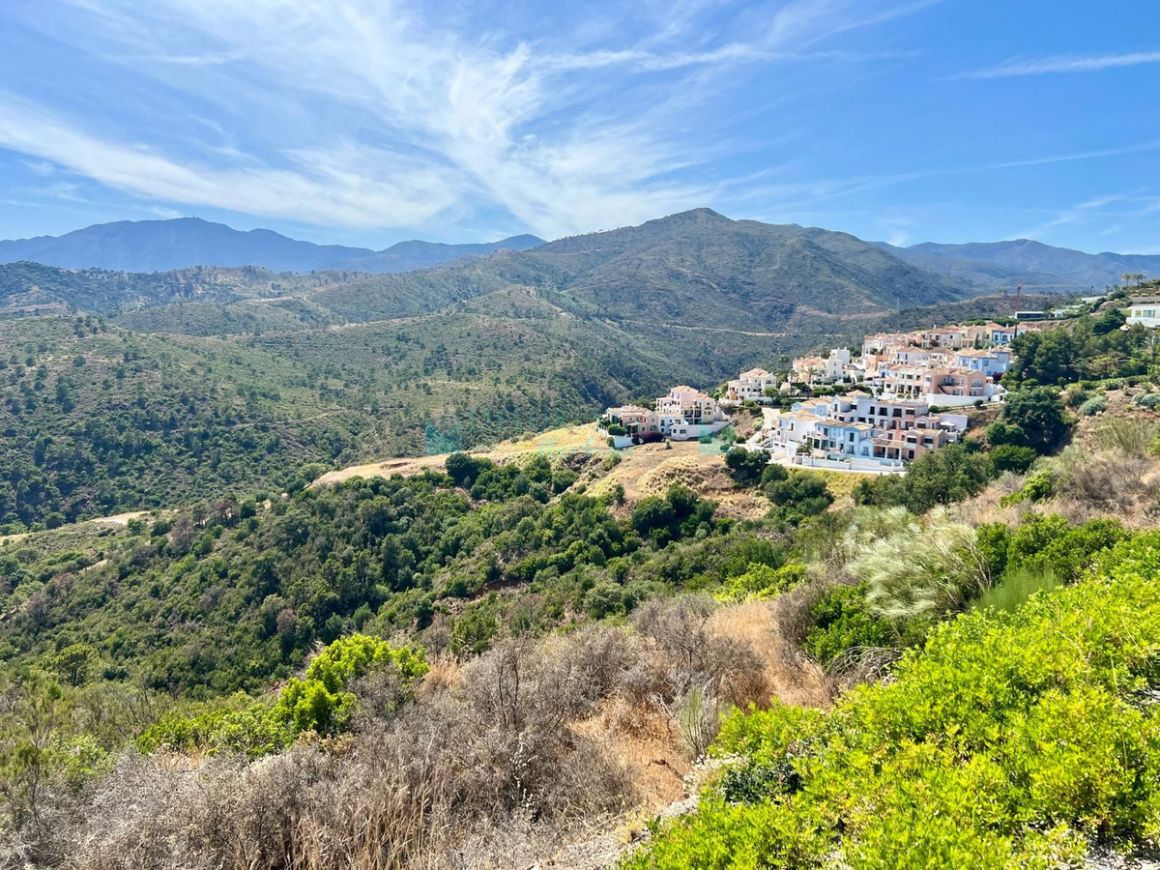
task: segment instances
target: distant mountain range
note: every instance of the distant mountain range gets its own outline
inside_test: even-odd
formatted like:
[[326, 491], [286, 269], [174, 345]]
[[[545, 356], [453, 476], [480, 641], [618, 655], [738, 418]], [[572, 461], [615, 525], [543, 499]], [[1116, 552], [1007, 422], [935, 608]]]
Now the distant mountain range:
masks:
[[1160, 255], [1138, 255], [1107, 252], [1092, 254], [1047, 245], [1031, 240], [1021, 239], [1001, 242], [956, 244], [923, 243], [903, 248], [883, 243], [878, 244], [892, 254], [918, 267], [936, 272], [963, 286], [983, 292], [994, 292], [1000, 288], [1009, 288], [1022, 280], [1027, 292], [1060, 292], [1083, 293], [1120, 283], [1123, 273], [1142, 273], [1147, 277], [1160, 276]]
[[[194, 219], [101, 225], [56, 238], [0, 243], [0, 260], [20, 258], [0, 268], [0, 315], [13, 316], [74, 310], [110, 315], [180, 304], [243, 307], [249, 322], [278, 329], [391, 319], [469, 305], [476, 310], [486, 296], [519, 287], [539, 294], [550, 307], [578, 317], [692, 329], [779, 333], [846, 329], [852, 319], [956, 302], [1006, 289], [1023, 279], [1026, 293], [1081, 292], [1118, 282], [1122, 273], [1160, 274], [1160, 257], [1111, 254], [1092, 255], [1025, 241], [961, 245], [924, 244], [901, 249], [824, 229], [733, 220], [704, 207], [625, 228], [547, 242], [526, 235], [481, 246], [404, 242], [380, 252], [307, 243], [264, 230], [245, 232]], [[143, 272], [206, 259], [214, 264]], [[159, 311], [149, 322], [162, 325], [170, 315]], [[94, 261], [101, 269], [78, 268]], [[218, 328], [199, 321], [198, 329]]]
[[[276, 272], [355, 271], [383, 275], [432, 268], [465, 259], [486, 257], [500, 251], [523, 252], [546, 246], [545, 252], [553, 263], [582, 260], [593, 281], [608, 280], [608, 270], [622, 272], [627, 262], [597, 267], [594, 261], [617, 246], [628, 246], [620, 253], [642, 258], [634, 267], [658, 278], [645, 262], [667, 258], [673, 266], [694, 252], [680, 250], [676, 237], [715, 229], [732, 237], [707, 247], [703, 238], [694, 244], [707, 254], [714, 280], [761, 281], [777, 259], [777, 277], [810, 280], [809, 268], [816, 265], [823, 286], [832, 279], [858, 284], [857, 268], [875, 268], [866, 248], [875, 247], [907, 265], [941, 277], [941, 288], [931, 287], [937, 297], [944, 291], [961, 294], [993, 293], [1023, 280], [1027, 292], [1084, 292], [1120, 282], [1120, 275], [1139, 272], [1151, 277], [1160, 276], [1160, 255], [1090, 254], [1027, 240], [958, 244], [923, 243], [905, 247], [863, 242], [848, 234], [813, 228], [729, 220], [708, 209], [697, 209], [636, 227], [560, 240], [549, 245], [533, 235], [520, 235], [490, 243], [446, 244], [415, 240], [401, 242], [380, 251], [296, 240], [266, 229], [244, 231], [196, 218], [118, 222], [91, 226], [62, 235], [0, 242], [0, 264], [27, 261], [70, 269], [101, 269], [129, 272], [161, 272], [201, 266], [224, 267], [255, 266]], [[876, 288], [901, 305], [916, 287], [913, 273], [902, 271], [906, 278], [899, 286]], [[629, 254], [627, 249], [637, 242], [660, 247]], [[857, 262], [844, 260], [858, 250]]]
[[[550, 305], [578, 317], [702, 329], [775, 331], [823, 328], [825, 322], [953, 301], [968, 294], [940, 275], [921, 270], [877, 246], [841, 232], [732, 220], [708, 209], [697, 209], [627, 228], [567, 238], [522, 251], [500, 250], [486, 256], [470, 255], [427, 269], [378, 276], [341, 268], [306, 274], [276, 274], [257, 268], [200, 267], [147, 274], [90, 270], [71, 271], [25, 262], [0, 266], [0, 295], [9, 316], [74, 309], [106, 315], [179, 303], [244, 306], [250, 312], [278, 307], [278, 325], [284, 328], [287, 311], [311, 325], [391, 319], [465, 304], [516, 286], [540, 292]], [[399, 257], [433, 257], [432, 251], [460, 246], [425, 246], [416, 255], [404, 250]]]
[[391, 273], [427, 268], [463, 257], [482, 256], [503, 249], [521, 251], [544, 243], [532, 235], [521, 235], [491, 243], [458, 245], [406, 240], [381, 251], [336, 245], [323, 245], [292, 239], [267, 229], [243, 231], [194, 217], [168, 220], [126, 221], [95, 225], [58, 236], [48, 236], [0, 242], [0, 263], [27, 261], [71, 269], [95, 268], [129, 272], [158, 272], [198, 266], [256, 266], [275, 271], [308, 272], [327, 269], [342, 269], [376, 273]]

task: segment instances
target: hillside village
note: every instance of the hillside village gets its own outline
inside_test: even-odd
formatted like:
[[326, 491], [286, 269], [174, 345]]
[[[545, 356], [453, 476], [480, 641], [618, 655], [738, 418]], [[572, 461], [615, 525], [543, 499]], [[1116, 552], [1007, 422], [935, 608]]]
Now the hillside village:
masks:
[[1012, 366], [1011, 342], [1021, 333], [1053, 328], [1059, 321], [1036, 321], [1005, 325], [994, 323], [951, 325], [905, 332], [866, 335], [858, 356], [845, 347], [794, 359], [784, 378], [756, 367], [729, 381], [716, 397], [682, 384], [656, 400], [655, 409], [635, 404], [608, 408], [600, 419], [600, 431], [616, 449], [663, 439], [678, 441], [700, 439], [721, 432], [731, 421], [726, 411], [751, 403], [761, 406], [762, 426], [743, 443], [747, 449], [768, 451], [773, 462], [804, 467], [868, 473], [896, 473], [922, 455], [959, 439], [969, 426], [965, 410], [1003, 402], [1005, 391], [999, 380]]

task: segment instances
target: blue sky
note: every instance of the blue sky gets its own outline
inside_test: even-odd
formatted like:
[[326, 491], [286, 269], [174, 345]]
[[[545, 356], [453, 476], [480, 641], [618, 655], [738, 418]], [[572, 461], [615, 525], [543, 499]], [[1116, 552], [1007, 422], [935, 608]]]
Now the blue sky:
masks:
[[548, 238], [626, 225], [705, 204], [731, 216], [822, 226], [902, 244], [1026, 237], [1079, 249], [1160, 253], [1160, 8], [1151, 0], [790, 0], [730, 4], [685, 0], [571, 3], [320, 0], [5, 0], [0, 5], [0, 238], [55, 234], [96, 222], [193, 214], [244, 228], [267, 226], [299, 238], [381, 247], [403, 238], [474, 241], [528, 231]]

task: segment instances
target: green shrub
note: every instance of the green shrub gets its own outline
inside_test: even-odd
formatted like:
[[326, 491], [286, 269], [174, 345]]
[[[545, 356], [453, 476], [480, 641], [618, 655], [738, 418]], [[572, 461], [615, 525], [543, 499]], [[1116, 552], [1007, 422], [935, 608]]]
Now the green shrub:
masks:
[[997, 611], [1012, 612], [1028, 601], [1033, 594], [1043, 591], [1049, 591], [1061, 584], [1051, 569], [1039, 569], [1023, 566], [1015, 569], [1001, 577], [997, 583], [983, 593], [973, 604], [974, 608], [985, 609], [989, 608]]
[[746, 572], [731, 578], [726, 583], [723, 595], [727, 600], [740, 600], [751, 597], [760, 598], [772, 597], [800, 583], [805, 579], [807, 572], [806, 566], [799, 563], [792, 563], [777, 568], [761, 563], [750, 563]]
[[1082, 416], [1092, 416], [1104, 412], [1107, 408], [1107, 399], [1103, 396], [1096, 396], [1081, 403], [1077, 409], [1077, 413]]
[[769, 465], [770, 454], [765, 451], [751, 451], [741, 447], [734, 447], [729, 449], [725, 455], [725, 462], [733, 479], [738, 483], [744, 485], [751, 485], [761, 480], [764, 469]]
[[810, 608], [810, 617], [813, 624], [803, 642], [803, 649], [823, 666], [827, 666], [847, 651], [860, 648], [893, 647], [899, 645], [899, 633], [889, 620], [884, 619], [873, 611], [866, 598], [866, 583], [850, 586], [844, 585], [835, 587]]
[[850, 692], [827, 714], [807, 714], [781, 705], [726, 718], [714, 753], [743, 756], [740, 774], [722, 778], [693, 814], [662, 826], [648, 847], [625, 860], [625, 867], [789, 867], [830, 865], [860, 867], [1048, 867], [1081, 865], [1091, 840], [1127, 845], [1152, 843], [1160, 833], [1160, 711], [1137, 698], [1160, 683], [1156, 654], [1160, 641], [1160, 534], [1149, 532], [1100, 556], [1099, 577], [1039, 594], [1010, 614], [980, 609], [938, 627], [923, 650], [906, 653], [889, 683], [865, 686]]
[[1008, 471], [1015, 473], [1025, 473], [1038, 456], [1035, 450], [1030, 447], [1011, 444], [1002, 444], [991, 450], [988, 454], [995, 475]]
[[763, 487], [764, 492], [776, 507], [781, 518], [790, 523], [796, 523], [807, 517], [814, 516], [827, 510], [833, 500], [833, 496], [829, 491], [824, 477], [813, 472], [803, 471], [794, 471], [781, 480], [773, 476]]
[[1016, 492], [1003, 497], [1000, 501], [1002, 505], [1006, 506], [1026, 501], [1039, 501], [1049, 498], [1055, 493], [1056, 477], [1052, 471], [1045, 469], [1030, 475], [1026, 480], [1022, 488]]
[[951, 504], [977, 494], [991, 478], [993, 468], [985, 454], [974, 453], [966, 444], [952, 444], [918, 458], [910, 464], [904, 476], [881, 475], [873, 479], [860, 481], [852, 491], [855, 504], [885, 507], [902, 506], [917, 514], [925, 513], [937, 505]]
[[137, 742], [141, 751], [150, 752], [164, 746], [178, 751], [239, 752], [255, 757], [273, 752], [289, 744], [298, 733], [310, 732], [329, 736], [347, 728], [358, 700], [350, 688], [357, 679], [374, 671], [389, 672], [397, 678], [397, 704], [409, 698], [412, 684], [428, 670], [421, 648], [392, 648], [386, 641], [365, 635], [351, 635], [333, 642], [315, 657], [302, 676], [289, 679], [276, 698], [254, 699], [242, 692], [228, 698], [174, 711], [147, 728]]

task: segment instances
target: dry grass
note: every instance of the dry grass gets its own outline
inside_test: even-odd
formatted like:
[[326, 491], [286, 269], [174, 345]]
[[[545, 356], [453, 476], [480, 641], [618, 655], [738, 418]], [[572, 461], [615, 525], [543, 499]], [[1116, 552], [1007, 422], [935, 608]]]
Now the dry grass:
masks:
[[714, 614], [709, 623], [710, 630], [717, 634], [744, 642], [756, 652], [763, 664], [763, 677], [771, 695], [786, 703], [803, 706], [827, 707], [833, 696], [833, 686], [822, 668], [800, 652], [798, 639], [785, 636], [777, 615], [785, 606], [784, 595], [770, 601], [754, 601], [741, 603], [723, 608]]
[[[536, 454], [563, 456], [579, 453], [600, 456], [613, 452], [604, 439], [599, 436], [595, 424], [588, 424], [558, 428], [524, 438], [502, 442], [489, 449], [470, 451], [473, 455], [485, 457], [498, 463], [510, 461]], [[357, 477], [366, 478], [416, 475], [428, 470], [443, 470], [448, 453], [427, 456], [394, 458], [372, 463], [353, 466], [326, 473], [311, 484], [317, 486], [337, 483]]]
[[[708, 695], [707, 711], [768, 701], [775, 694], [791, 703], [825, 703], [830, 699], [824, 676], [789, 659], [770, 604], [761, 602], [718, 608], [704, 598], [648, 602], [634, 617], [635, 628], [600, 625], [535, 641], [507, 641], [463, 666], [436, 656], [414, 702], [391, 720], [360, 716], [356, 733], [323, 748], [306, 744], [253, 763], [239, 758], [127, 757], [91, 794], [63, 798], [48, 827], [53, 839], [38, 844], [37, 865], [96, 870], [159, 870], [170, 867], [317, 870], [340, 867], [380, 870], [405, 867], [602, 867], [614, 860], [634, 822], [686, 797], [693, 758], [687, 739], [687, 699], [691, 687]], [[0, 858], [22, 864], [31, 852], [13, 851]], [[716, 720], [701, 722], [710, 733]]]
[[975, 525], [986, 522], [1018, 523], [1028, 512], [1060, 515], [1077, 524], [1095, 518], [1112, 518], [1131, 528], [1153, 527], [1160, 512], [1160, 460], [1151, 450], [1160, 433], [1160, 413], [1142, 408], [1134, 403], [1132, 391], [1113, 391], [1108, 393], [1108, 410], [1098, 416], [1081, 418], [1073, 432], [1071, 444], [1055, 456], [1039, 460], [1032, 473], [1046, 471], [1053, 475], [1055, 492], [1050, 498], [1037, 502], [1002, 503], [1005, 497], [1018, 491], [1026, 480], [1025, 476], [1005, 474], [978, 496], [958, 506], [956, 512], [962, 519]]

